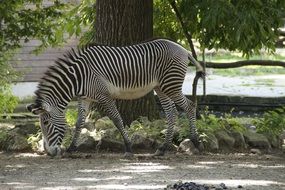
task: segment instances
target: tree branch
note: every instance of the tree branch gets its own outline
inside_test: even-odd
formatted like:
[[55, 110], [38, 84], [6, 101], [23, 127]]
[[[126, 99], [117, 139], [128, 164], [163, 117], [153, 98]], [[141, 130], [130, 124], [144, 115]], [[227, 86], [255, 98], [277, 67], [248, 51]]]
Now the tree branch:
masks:
[[175, 0], [169, 0], [169, 2], [175, 13], [177, 18], [180, 23], [184, 34], [187, 39], [188, 42], [193, 56], [197, 61], [197, 55], [195, 51], [192, 39], [192, 35], [191, 34], [187, 29], [186, 24], [184, 23], [181, 15], [177, 8]]
[[239, 61], [228, 63], [220, 63], [210, 62], [206, 62], [207, 68], [225, 69], [230, 68], [236, 68], [240, 67], [253, 65], [266, 66], [278, 66], [285, 67], [285, 62], [281, 61], [265, 60], [247, 60], [243, 61]]

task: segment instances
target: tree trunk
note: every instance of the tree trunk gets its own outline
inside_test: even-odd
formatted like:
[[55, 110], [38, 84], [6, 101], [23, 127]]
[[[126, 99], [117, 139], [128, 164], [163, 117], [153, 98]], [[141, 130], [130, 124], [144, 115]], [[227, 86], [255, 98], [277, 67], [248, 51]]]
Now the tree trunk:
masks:
[[[123, 46], [138, 43], [146, 40], [152, 38], [153, 34], [153, 0], [96, 0], [96, 12], [95, 31], [94, 41], [99, 44], [114, 46]], [[159, 116], [153, 92], [140, 99], [134, 100], [118, 100], [117, 105], [124, 122], [128, 125], [140, 116], [148, 116], [149, 119], [153, 119]]]

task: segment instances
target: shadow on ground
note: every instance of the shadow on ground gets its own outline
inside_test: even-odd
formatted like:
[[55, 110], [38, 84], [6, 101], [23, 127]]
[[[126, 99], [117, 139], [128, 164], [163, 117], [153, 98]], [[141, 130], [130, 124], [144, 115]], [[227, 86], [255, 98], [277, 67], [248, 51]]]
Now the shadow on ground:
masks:
[[192, 181], [201, 184], [219, 184], [223, 183], [231, 189], [238, 189], [238, 185], [242, 189], [277, 190], [285, 189], [285, 160], [284, 156], [268, 155], [232, 154], [228, 155], [204, 155], [192, 156], [168, 154], [164, 157], [153, 158], [141, 155], [136, 155], [133, 159], [129, 160], [124, 159], [122, 154], [82, 154], [79, 156], [67, 158], [50, 158], [44, 155], [28, 154], [14, 154], [0, 153], [0, 189], [104, 189], [162, 189], [166, 188], [167, 184], [172, 184], [180, 180], [181, 182]]

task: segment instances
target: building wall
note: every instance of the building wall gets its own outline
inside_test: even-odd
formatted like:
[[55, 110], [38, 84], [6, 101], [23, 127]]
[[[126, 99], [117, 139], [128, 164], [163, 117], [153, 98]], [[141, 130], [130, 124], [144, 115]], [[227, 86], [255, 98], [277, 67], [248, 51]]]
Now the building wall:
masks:
[[39, 81], [42, 76], [49, 66], [53, 65], [55, 60], [59, 57], [61, 57], [65, 52], [78, 45], [78, 39], [75, 38], [71, 39], [65, 44], [61, 47], [55, 48], [48, 48], [40, 54], [36, 55], [31, 51], [41, 44], [38, 40], [32, 40], [29, 42], [24, 44], [23, 46], [11, 61], [12, 64], [15, 69], [16, 70], [21, 72], [23, 76], [19, 78], [17, 82], [35, 82]]

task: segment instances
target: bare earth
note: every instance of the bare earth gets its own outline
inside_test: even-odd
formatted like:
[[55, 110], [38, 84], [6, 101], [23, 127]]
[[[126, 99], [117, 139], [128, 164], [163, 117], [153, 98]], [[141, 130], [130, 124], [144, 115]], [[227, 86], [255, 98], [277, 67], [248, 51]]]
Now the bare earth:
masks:
[[241, 154], [219, 155], [197, 155], [193, 156], [169, 154], [163, 157], [154, 158], [143, 155], [137, 155], [132, 159], [128, 160], [123, 158], [123, 154], [81, 154], [70, 156], [66, 158], [51, 158], [47, 156], [28, 153], [22, 154], [12, 154], [0, 153], [0, 189], [68, 189], [162, 189], [166, 188], [167, 184], [172, 184], [180, 180], [183, 182], [196, 182], [200, 184], [212, 184], [216, 185], [223, 183], [230, 189], [236, 189], [241, 184], [243, 190], [278, 190], [285, 189], [285, 159], [284, 155], [257, 155]]

